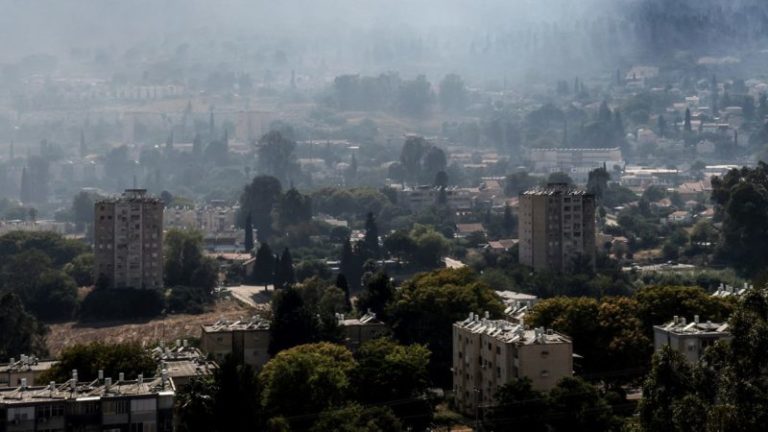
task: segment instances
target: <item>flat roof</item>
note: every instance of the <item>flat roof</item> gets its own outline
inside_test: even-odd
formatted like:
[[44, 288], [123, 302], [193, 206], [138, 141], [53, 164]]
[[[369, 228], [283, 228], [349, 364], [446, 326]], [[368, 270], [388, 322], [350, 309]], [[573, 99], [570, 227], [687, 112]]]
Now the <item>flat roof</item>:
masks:
[[77, 384], [74, 390], [70, 382], [45, 386], [29, 387], [25, 389], [18, 387], [0, 388], [0, 405], [8, 405], [15, 404], [22, 405], [55, 401], [73, 401], [98, 400], [102, 398], [111, 398], [145, 396], [153, 396], [163, 393], [173, 395], [175, 390], [169, 379], [164, 386], [161, 377], [157, 377], [144, 380], [141, 384], [137, 380], [114, 382], [107, 388], [104, 384], [97, 381], [89, 383], [82, 382]]
[[560, 344], [571, 343], [570, 338], [552, 330], [546, 330], [542, 328], [534, 329], [527, 329], [523, 324], [515, 324], [506, 320], [492, 320], [484, 318], [480, 319], [476, 313], [472, 318], [467, 318], [466, 320], [455, 323], [454, 326], [464, 329], [476, 334], [484, 334], [489, 336], [504, 343], [511, 343], [519, 345], [548, 344]]

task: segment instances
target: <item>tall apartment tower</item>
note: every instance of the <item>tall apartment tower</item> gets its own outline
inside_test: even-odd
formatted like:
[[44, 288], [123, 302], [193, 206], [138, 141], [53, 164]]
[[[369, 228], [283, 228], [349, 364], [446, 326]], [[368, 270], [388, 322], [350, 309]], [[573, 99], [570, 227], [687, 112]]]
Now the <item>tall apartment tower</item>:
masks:
[[595, 200], [593, 195], [563, 183], [549, 183], [547, 187], [533, 189], [522, 193], [519, 202], [519, 262], [539, 270], [570, 271], [578, 257], [586, 259], [594, 266], [595, 258]]
[[95, 243], [95, 276], [97, 281], [107, 278], [109, 288], [161, 289], [163, 285], [163, 203], [160, 199], [148, 195], [144, 189], [128, 189], [121, 196], [97, 201], [95, 207], [94, 239]]

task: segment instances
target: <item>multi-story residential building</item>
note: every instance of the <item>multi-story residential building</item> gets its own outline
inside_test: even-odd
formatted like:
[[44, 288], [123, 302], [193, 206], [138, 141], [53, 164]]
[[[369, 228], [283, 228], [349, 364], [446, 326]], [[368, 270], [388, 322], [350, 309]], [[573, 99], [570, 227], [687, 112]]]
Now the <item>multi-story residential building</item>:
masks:
[[493, 398], [500, 386], [517, 379], [529, 378], [534, 390], [547, 391], [553, 388], [563, 378], [572, 376], [573, 368], [572, 340], [563, 335], [543, 328], [527, 329], [522, 325], [517, 325], [505, 320], [491, 320], [487, 318], [479, 318], [477, 314], [470, 314], [469, 319], [453, 324], [453, 379], [455, 400], [458, 410], [468, 415], [474, 415], [477, 407], [494, 403]]
[[12, 387], [20, 385], [24, 378], [28, 386], [33, 386], [39, 383], [39, 376], [48, 370], [58, 362], [54, 361], [43, 361], [34, 356], [21, 355], [19, 359], [11, 358], [8, 364], [0, 365], [0, 387], [8, 386]]
[[376, 318], [376, 314], [369, 311], [359, 318], [349, 319], [340, 314], [337, 317], [339, 323], [342, 327], [345, 335], [345, 343], [350, 350], [355, 351], [365, 342], [382, 337], [388, 334], [388, 330], [385, 324]]
[[532, 189], [521, 194], [519, 202], [519, 263], [538, 269], [561, 271], [568, 271], [578, 258], [584, 258], [594, 266], [595, 258], [595, 200], [593, 195], [565, 184], [553, 183], [544, 188]]
[[0, 430], [10, 432], [69, 431], [134, 431], [169, 432], [173, 430], [173, 413], [175, 389], [172, 381], [163, 373], [161, 377], [145, 380], [140, 375], [136, 380], [128, 381], [120, 379], [114, 382], [109, 377], [88, 383], [78, 382], [75, 372], [72, 379], [62, 384], [51, 383], [46, 386], [30, 386], [24, 381], [18, 387], [0, 388]]
[[693, 322], [687, 322], [684, 317], [675, 316], [672, 321], [663, 325], [654, 326], [654, 345], [656, 352], [665, 346], [669, 346], [683, 355], [690, 363], [696, 363], [707, 348], [719, 340], [729, 340], [733, 337], [728, 330], [728, 323], [700, 322], [699, 316], [695, 314]]
[[210, 355], [218, 362], [222, 362], [227, 355], [232, 355], [237, 362], [250, 365], [255, 369], [260, 369], [269, 359], [270, 323], [262, 318], [255, 316], [248, 321], [241, 321], [229, 322], [225, 320], [221, 320], [211, 325], [202, 325], [201, 350]]
[[159, 199], [148, 195], [144, 189], [128, 189], [119, 197], [100, 200], [95, 203], [94, 235], [95, 245], [95, 277], [97, 281], [107, 279], [109, 288], [161, 289], [163, 285], [163, 202]]

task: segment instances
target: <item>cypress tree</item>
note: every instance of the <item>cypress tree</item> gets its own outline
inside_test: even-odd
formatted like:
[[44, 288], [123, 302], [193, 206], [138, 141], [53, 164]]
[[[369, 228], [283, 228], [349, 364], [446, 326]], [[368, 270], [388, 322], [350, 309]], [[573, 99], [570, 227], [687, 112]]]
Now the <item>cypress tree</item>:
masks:
[[252, 221], [252, 217], [250, 211], [246, 218], [244, 226], [245, 235], [244, 244], [246, 252], [252, 253], [254, 247], [254, 242]]
[[346, 277], [342, 273], [338, 274], [336, 279], [335, 286], [343, 291], [345, 295], [345, 302], [348, 310], [351, 310], [351, 297], [348, 283]]
[[275, 258], [268, 243], [262, 243], [257, 252], [252, 275], [252, 282], [259, 284], [263, 284], [266, 289], [266, 286], [275, 282]]
[[365, 228], [364, 247], [366, 258], [371, 258], [376, 259], [380, 256], [379, 245], [379, 233], [375, 218], [372, 212], [368, 212], [366, 216]]

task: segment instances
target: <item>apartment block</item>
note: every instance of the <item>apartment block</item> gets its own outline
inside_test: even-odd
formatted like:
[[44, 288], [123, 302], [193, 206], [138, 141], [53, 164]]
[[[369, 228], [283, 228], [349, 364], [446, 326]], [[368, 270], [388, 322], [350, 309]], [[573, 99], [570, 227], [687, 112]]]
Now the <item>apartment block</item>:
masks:
[[337, 319], [345, 334], [345, 344], [350, 350], [355, 351], [364, 343], [368, 341], [386, 336], [388, 334], [388, 330], [385, 324], [376, 318], [376, 314], [369, 311], [359, 318], [347, 318], [342, 314], [337, 314]]
[[572, 269], [577, 259], [584, 259], [594, 267], [596, 249], [595, 242], [595, 200], [593, 195], [566, 184], [552, 183], [542, 188], [537, 188], [521, 193], [519, 201], [519, 259], [521, 263], [539, 270], [568, 271]]
[[30, 387], [39, 384], [39, 377], [57, 363], [56, 361], [49, 361], [41, 360], [34, 356], [22, 355], [18, 359], [14, 358], [10, 359], [9, 363], [0, 365], [0, 387], [6, 386], [13, 387], [20, 385], [23, 378]]
[[110, 288], [161, 289], [163, 285], [163, 203], [160, 199], [148, 195], [144, 189], [128, 189], [119, 197], [100, 200], [95, 203], [95, 228], [94, 232], [95, 276], [97, 281], [106, 279]]
[[219, 363], [225, 359], [228, 355], [232, 355], [237, 362], [249, 365], [258, 370], [269, 361], [270, 323], [262, 318], [254, 316], [248, 321], [241, 321], [229, 322], [225, 320], [220, 320], [211, 325], [202, 325], [201, 350], [212, 357]]
[[476, 314], [471, 314], [466, 320], [453, 324], [453, 387], [457, 409], [467, 415], [475, 415], [476, 408], [494, 404], [494, 396], [501, 386], [514, 380], [524, 378], [530, 379], [534, 390], [547, 391], [553, 388], [563, 378], [572, 376], [573, 366], [573, 353], [571, 340], [566, 336], [544, 328], [526, 329], [522, 324], [514, 324], [505, 320], [488, 320], [486, 312], [486, 318], [481, 318]]
[[175, 389], [172, 381], [164, 375], [146, 381], [140, 376], [135, 380], [127, 381], [121, 378], [114, 382], [109, 377], [88, 383], [78, 382], [75, 371], [71, 380], [62, 384], [50, 383], [46, 386], [28, 386], [25, 380], [18, 387], [0, 388], [0, 430], [8, 432], [113, 431], [171, 432], [173, 428], [173, 412]]
[[728, 330], [728, 323], [701, 322], [696, 314], [693, 321], [687, 322], [685, 318], [676, 316], [669, 322], [663, 325], [654, 326], [654, 347], [656, 352], [666, 345], [679, 352], [691, 363], [696, 363], [707, 348], [720, 340], [729, 340], [733, 337]]

